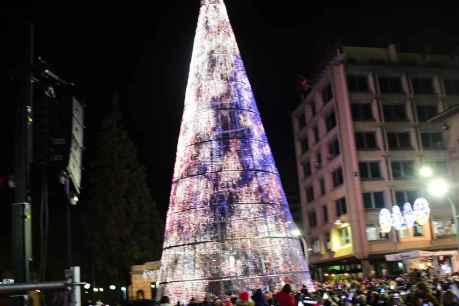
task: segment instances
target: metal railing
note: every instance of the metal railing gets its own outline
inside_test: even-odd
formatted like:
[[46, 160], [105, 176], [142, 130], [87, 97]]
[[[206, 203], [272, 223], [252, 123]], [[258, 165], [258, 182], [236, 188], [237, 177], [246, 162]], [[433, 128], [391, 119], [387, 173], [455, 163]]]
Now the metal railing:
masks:
[[81, 306], [81, 287], [86, 283], [82, 283], [80, 277], [80, 267], [75, 266], [65, 270], [65, 276], [66, 280], [60, 281], [45, 282], [29, 283], [20, 283], [16, 284], [0, 285], [0, 295], [8, 295], [14, 293], [21, 293], [30, 291], [35, 290], [52, 290], [65, 289], [71, 291], [70, 298], [70, 306]]

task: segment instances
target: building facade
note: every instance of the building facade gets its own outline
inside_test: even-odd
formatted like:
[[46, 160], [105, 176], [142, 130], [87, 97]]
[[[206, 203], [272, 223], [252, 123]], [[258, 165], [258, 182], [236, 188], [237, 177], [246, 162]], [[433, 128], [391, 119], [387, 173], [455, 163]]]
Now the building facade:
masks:
[[128, 294], [129, 300], [135, 300], [139, 299], [140, 291], [143, 298], [150, 300], [156, 300], [157, 298], [159, 286], [159, 279], [160, 261], [150, 261], [152, 262], [147, 262], [142, 265], [137, 265], [131, 266], [131, 283], [128, 289]]
[[[422, 165], [428, 164], [434, 168], [436, 173], [446, 173], [448, 169], [448, 152], [440, 123], [426, 121], [452, 105], [459, 104], [459, 61], [447, 56], [441, 56], [398, 52], [393, 45], [386, 48], [371, 48], [349, 47], [339, 48], [335, 57], [308, 91], [303, 94], [301, 103], [292, 115], [302, 211], [306, 236], [309, 246], [309, 259], [317, 278], [335, 274], [354, 274], [367, 275], [399, 272], [407, 268], [405, 263], [398, 262], [390, 263], [385, 260], [385, 255], [414, 250], [451, 250], [456, 248], [456, 239], [449, 206], [441, 201], [429, 199], [431, 206], [431, 221], [423, 226], [417, 225], [387, 234], [382, 234], [379, 228], [378, 214], [382, 208], [390, 208], [394, 204], [412, 203], [418, 197], [426, 197], [424, 183], [417, 175], [417, 169]], [[453, 263], [457, 256], [451, 256], [448, 260]], [[436, 260], [446, 260], [441, 256]]]

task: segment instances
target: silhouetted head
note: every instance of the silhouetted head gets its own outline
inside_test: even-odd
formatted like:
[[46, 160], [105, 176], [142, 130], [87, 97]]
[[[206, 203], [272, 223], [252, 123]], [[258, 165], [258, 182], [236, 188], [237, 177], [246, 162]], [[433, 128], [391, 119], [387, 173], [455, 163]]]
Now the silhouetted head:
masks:
[[282, 289], [282, 291], [287, 293], [291, 293], [292, 291], [290, 284], [285, 284]]
[[170, 300], [168, 296], [162, 296], [160, 300], [160, 304], [169, 304], [170, 302]]

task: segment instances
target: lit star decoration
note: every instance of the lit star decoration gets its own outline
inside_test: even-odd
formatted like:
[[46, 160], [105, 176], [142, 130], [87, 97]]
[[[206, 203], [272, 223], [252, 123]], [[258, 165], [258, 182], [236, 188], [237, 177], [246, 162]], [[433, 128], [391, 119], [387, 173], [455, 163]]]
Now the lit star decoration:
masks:
[[169, 296], [174, 304], [178, 301], [187, 302], [193, 297], [201, 299], [208, 293], [225, 295], [247, 289], [280, 287], [283, 282], [298, 286], [305, 284], [313, 290], [307, 265], [299, 239], [292, 234], [296, 227], [293, 221], [255, 101], [229, 20], [223, 0], [202, 0], [190, 68], [183, 115], [166, 224], [160, 277], [163, 294]]

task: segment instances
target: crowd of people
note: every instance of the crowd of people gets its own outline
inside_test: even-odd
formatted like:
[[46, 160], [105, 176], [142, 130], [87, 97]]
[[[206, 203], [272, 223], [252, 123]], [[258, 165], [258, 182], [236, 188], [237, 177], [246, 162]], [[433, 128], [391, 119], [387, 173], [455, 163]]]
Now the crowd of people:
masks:
[[[459, 306], [459, 275], [435, 276], [428, 273], [415, 271], [409, 274], [400, 275], [396, 277], [391, 277], [375, 279], [355, 279], [333, 280], [315, 283], [315, 292], [309, 292], [305, 286], [294, 290], [290, 284], [286, 284], [279, 292], [271, 292], [258, 289], [251, 292], [245, 291], [233, 296], [216, 298], [210, 295], [202, 301], [198, 301], [193, 298], [189, 301], [188, 306], [306, 306], [313, 305], [336, 306], [365, 306], [369, 305], [388, 306]], [[164, 296], [160, 302], [160, 306], [171, 306], [168, 297]]]

